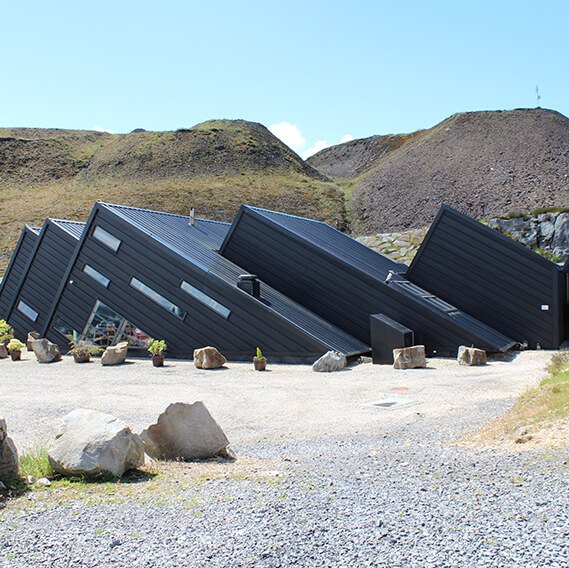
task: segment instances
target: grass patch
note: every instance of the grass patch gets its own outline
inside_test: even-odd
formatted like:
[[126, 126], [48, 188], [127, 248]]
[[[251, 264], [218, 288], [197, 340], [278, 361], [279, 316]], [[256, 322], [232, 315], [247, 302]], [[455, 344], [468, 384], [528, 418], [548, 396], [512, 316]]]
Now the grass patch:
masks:
[[35, 477], [37, 479], [45, 477], [47, 478], [52, 477], [54, 473], [49, 461], [47, 447], [39, 444], [34, 446], [21, 456], [20, 457], [19, 467], [21, 476], [25, 478], [29, 476]]
[[[540, 381], [539, 385], [526, 391], [519, 397], [510, 411], [500, 418], [488, 424], [481, 430], [467, 437], [466, 441], [482, 442], [492, 442], [506, 439], [513, 440], [517, 437], [517, 432], [527, 429], [530, 435], [548, 430], [565, 422], [569, 417], [569, 352], [553, 354], [551, 362], [547, 369], [548, 375]], [[551, 445], [556, 445], [556, 442], [567, 443], [567, 439], [561, 434], [562, 438], [556, 441], [548, 438]]]

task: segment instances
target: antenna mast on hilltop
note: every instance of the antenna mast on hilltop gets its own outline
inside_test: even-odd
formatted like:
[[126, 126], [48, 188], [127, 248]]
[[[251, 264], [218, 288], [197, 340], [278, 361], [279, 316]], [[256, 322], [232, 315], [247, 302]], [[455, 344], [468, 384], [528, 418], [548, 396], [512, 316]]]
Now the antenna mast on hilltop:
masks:
[[540, 86], [536, 85], [536, 89], [535, 89], [537, 101], [537, 108], [540, 108], [540, 103], [541, 97], [539, 93], [539, 87]]

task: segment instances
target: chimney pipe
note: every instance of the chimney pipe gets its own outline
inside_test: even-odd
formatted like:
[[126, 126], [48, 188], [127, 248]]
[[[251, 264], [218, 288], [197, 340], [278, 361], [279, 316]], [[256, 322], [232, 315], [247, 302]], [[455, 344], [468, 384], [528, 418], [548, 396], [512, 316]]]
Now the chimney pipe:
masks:
[[237, 287], [242, 290], [253, 296], [254, 298], [259, 299], [261, 298], [260, 286], [260, 282], [257, 275], [253, 274], [244, 274], [240, 275], [237, 283]]
[[189, 223], [190, 226], [194, 226], [195, 224], [195, 210], [193, 207], [190, 210]]

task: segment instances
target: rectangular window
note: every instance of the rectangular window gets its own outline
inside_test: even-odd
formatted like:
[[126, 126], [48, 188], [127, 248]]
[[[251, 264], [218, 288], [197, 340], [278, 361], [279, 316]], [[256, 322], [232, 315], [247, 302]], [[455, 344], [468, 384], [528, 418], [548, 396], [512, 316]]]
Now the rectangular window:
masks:
[[182, 281], [180, 288], [187, 293], [226, 319], [228, 319], [231, 313], [231, 310], [215, 300], [205, 293], [185, 281]]
[[52, 328], [65, 337], [70, 341], [78, 342], [79, 338], [79, 333], [70, 326], [58, 318], [55, 318]]
[[133, 277], [130, 282], [130, 286], [131, 286], [145, 295], [156, 303], [170, 312], [183, 321], [187, 313], [166, 298], [148, 286], [137, 279]]
[[120, 240], [105, 230], [98, 226], [96, 226], [93, 232], [92, 236], [97, 240], [106, 246], [113, 251], [117, 252], [121, 244], [121, 240]]
[[20, 300], [17, 306], [17, 310], [19, 311], [23, 314], [29, 319], [34, 322], [37, 320], [39, 314], [27, 304]]
[[110, 281], [109, 279], [95, 269], [86, 263], [83, 268], [83, 272], [92, 278], [106, 288], [108, 288]]

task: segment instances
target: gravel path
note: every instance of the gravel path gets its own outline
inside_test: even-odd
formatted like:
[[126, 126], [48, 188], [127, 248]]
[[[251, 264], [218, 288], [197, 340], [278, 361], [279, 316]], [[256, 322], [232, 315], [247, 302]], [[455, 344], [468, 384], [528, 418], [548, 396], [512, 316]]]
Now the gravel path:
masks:
[[[35, 439], [30, 431], [48, 433], [53, 419], [80, 404], [116, 413], [140, 429], [171, 401], [203, 399], [226, 431], [240, 460], [228, 467], [229, 476], [212, 473], [224, 464], [181, 464], [175, 467], [206, 472], [199, 482], [179, 479], [166, 491], [158, 478], [131, 485], [129, 495], [118, 500], [112, 488], [95, 502], [79, 492], [75, 499], [28, 501], [25, 496], [0, 511], [0, 566], [404, 566], [569, 566], [569, 451], [535, 451], [510, 453], [455, 446], [452, 441], [505, 410], [517, 394], [542, 376], [549, 354], [525, 352], [512, 362], [493, 362], [484, 368], [466, 369], [444, 359], [430, 360], [431, 370], [400, 372], [382, 366], [360, 365], [335, 375], [314, 375], [305, 367], [273, 366], [270, 374], [251, 373], [248, 365], [230, 365], [230, 370], [203, 375], [186, 362], [175, 362], [161, 373], [142, 361], [108, 372], [93, 365], [83, 368], [67, 362], [49, 366], [0, 362], [2, 410], [18, 444], [25, 446]], [[388, 411], [364, 405], [388, 397], [411, 398], [415, 403]], [[259, 475], [249, 475], [253, 463]]]

